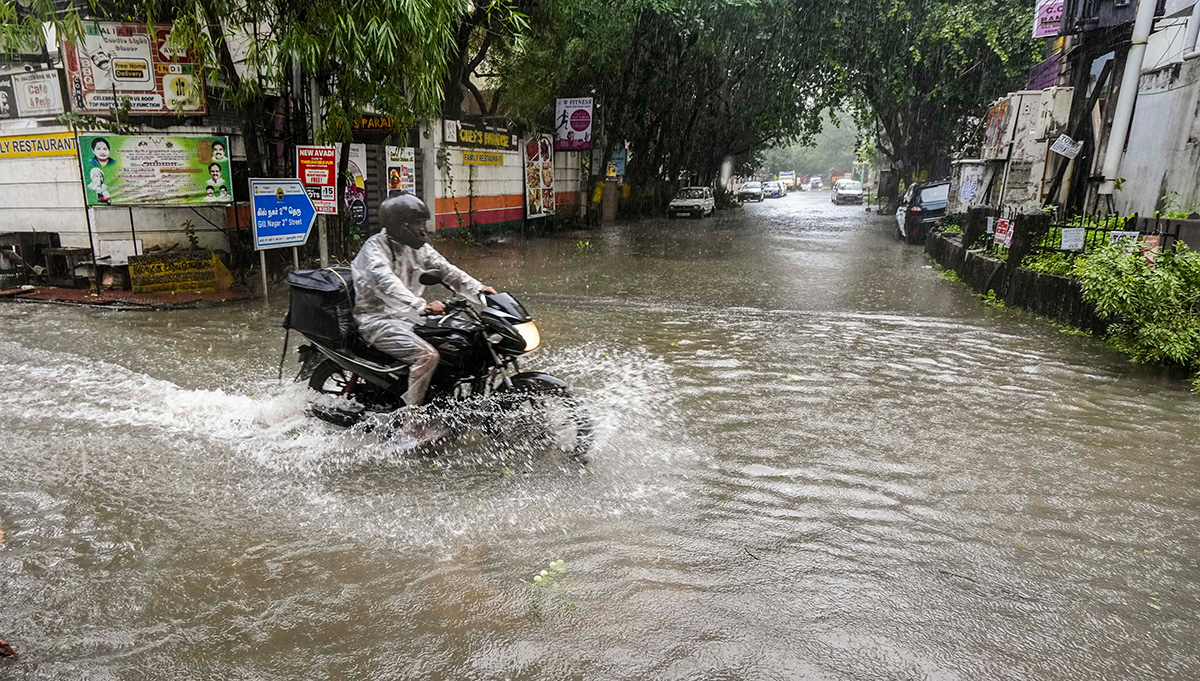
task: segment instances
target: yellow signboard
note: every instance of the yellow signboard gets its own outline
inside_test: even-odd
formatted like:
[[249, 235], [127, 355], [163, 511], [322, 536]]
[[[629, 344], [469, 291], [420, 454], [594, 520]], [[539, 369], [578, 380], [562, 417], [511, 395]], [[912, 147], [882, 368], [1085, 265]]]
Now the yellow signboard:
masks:
[[470, 165], [504, 165], [504, 154], [500, 152], [476, 151], [463, 151], [463, 164]]
[[200, 250], [188, 250], [158, 255], [129, 256], [131, 286], [134, 293], [227, 290], [233, 285], [233, 277], [223, 263], [212, 252]]
[[0, 137], [0, 159], [45, 157], [52, 156], [76, 156], [76, 141], [74, 135], [65, 131], [59, 133], [15, 135]]

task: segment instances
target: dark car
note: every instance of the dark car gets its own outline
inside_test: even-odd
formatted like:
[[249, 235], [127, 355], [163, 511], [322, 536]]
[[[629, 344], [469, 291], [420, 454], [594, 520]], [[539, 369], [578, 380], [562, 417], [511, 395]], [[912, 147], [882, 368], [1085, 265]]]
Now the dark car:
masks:
[[945, 213], [948, 203], [949, 181], [941, 181], [912, 184], [905, 193], [896, 212], [897, 228], [900, 237], [910, 244], [918, 244], [923, 243], [936, 221]]
[[738, 190], [738, 200], [742, 202], [754, 201], [758, 202], [762, 202], [764, 198], [762, 183], [754, 181], [744, 183]]

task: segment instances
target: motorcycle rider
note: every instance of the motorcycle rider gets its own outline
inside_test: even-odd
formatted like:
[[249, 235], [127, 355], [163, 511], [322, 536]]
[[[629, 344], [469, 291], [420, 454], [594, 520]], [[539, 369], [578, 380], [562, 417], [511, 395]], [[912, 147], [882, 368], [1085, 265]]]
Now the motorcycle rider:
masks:
[[445, 314], [445, 305], [440, 301], [427, 302], [422, 296], [426, 287], [418, 281], [423, 270], [441, 269], [444, 285], [463, 296], [478, 298], [480, 291], [496, 294], [496, 290], [481, 283], [451, 264], [426, 241], [426, 225], [431, 216], [427, 205], [414, 195], [403, 192], [383, 200], [379, 212], [382, 229], [366, 241], [351, 264], [356, 299], [353, 314], [361, 335], [370, 345], [410, 365], [408, 388], [402, 398], [407, 406], [421, 405], [440, 358], [437, 350], [414, 332], [413, 326], [420, 321], [419, 313]]

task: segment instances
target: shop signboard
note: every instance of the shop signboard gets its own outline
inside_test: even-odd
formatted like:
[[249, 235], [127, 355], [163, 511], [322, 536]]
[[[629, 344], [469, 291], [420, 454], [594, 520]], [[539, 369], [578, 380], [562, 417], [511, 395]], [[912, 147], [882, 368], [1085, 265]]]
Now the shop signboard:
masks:
[[1040, 0], [1037, 4], [1033, 33], [1033, 38], [1042, 38], [1059, 36], [1060, 32], [1064, 10], [1064, 0]]
[[73, 134], [66, 132], [41, 134], [24, 134], [5, 136], [0, 137], [0, 160], [20, 158], [33, 158], [55, 156], [76, 156], [76, 139]]
[[80, 135], [79, 140], [79, 154], [84, 173], [86, 203], [90, 206], [179, 205], [214, 203], [232, 203], [233, 197], [228, 138], [223, 136], [106, 135]]
[[524, 151], [526, 187], [526, 217], [532, 219], [545, 217], [554, 213], [555, 200], [554, 183], [553, 140], [550, 135], [532, 135], [525, 143]]
[[593, 98], [584, 98], [562, 99], [556, 100], [555, 123], [556, 127], [555, 150], [560, 151], [586, 150], [591, 148], [593, 120]]
[[475, 151], [462, 151], [462, 161], [464, 165], [504, 165], [504, 154], [499, 152]]
[[517, 136], [508, 125], [497, 125], [485, 123], [481, 120], [461, 119], [462, 120], [446, 119], [444, 123], [444, 138], [447, 145], [512, 151], [516, 151], [518, 147], [518, 141]]
[[203, 79], [195, 56], [170, 45], [171, 25], [149, 25], [136, 23], [94, 22], [83, 23], [83, 34], [78, 43], [64, 40], [63, 49], [72, 107], [78, 113], [103, 114], [129, 100], [131, 114], [147, 116], [186, 115], [200, 116], [209, 113]]
[[337, 189], [336, 181], [337, 155], [336, 147], [331, 146], [313, 146], [297, 145], [296, 150], [296, 163], [297, 173], [318, 214], [338, 214], [336, 199]]
[[7, 119], [53, 116], [64, 112], [57, 70], [45, 70], [22, 73], [14, 73], [0, 76], [0, 120]]
[[409, 147], [400, 147], [386, 146], [387, 158], [388, 192], [398, 190], [416, 195], [416, 179], [415, 148]]

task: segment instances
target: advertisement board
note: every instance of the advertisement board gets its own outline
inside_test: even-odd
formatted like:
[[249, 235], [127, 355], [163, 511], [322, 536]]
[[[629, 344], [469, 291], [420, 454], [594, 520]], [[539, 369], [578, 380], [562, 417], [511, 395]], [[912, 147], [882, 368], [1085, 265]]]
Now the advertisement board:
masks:
[[593, 98], [557, 99], [555, 117], [556, 133], [554, 149], [558, 151], [586, 150], [591, 148], [593, 117]]
[[336, 185], [337, 152], [335, 147], [298, 145], [296, 149], [296, 163], [297, 173], [318, 214], [337, 214]]
[[144, 116], [167, 115], [207, 115], [208, 109], [204, 83], [195, 57], [170, 46], [171, 25], [106, 22], [84, 22], [82, 39], [78, 42], [63, 41], [63, 58], [73, 110], [79, 113], [104, 114], [128, 98], [131, 113]]
[[415, 149], [411, 147], [398, 147], [386, 146], [387, 160], [388, 191], [399, 190], [416, 195], [416, 176]]
[[345, 203], [346, 211], [354, 225], [361, 226], [367, 222], [367, 183], [368, 179], [366, 153], [366, 148], [364, 144], [350, 144], [348, 152], [347, 172], [349, 176], [346, 184]]
[[57, 70], [45, 70], [22, 73], [16, 73], [0, 76], [0, 120], [8, 119], [53, 116], [64, 112]]
[[1007, 248], [1011, 247], [1012, 237], [1011, 221], [1007, 219], [1000, 219], [996, 221], [994, 241], [997, 244]]
[[534, 135], [525, 142], [523, 156], [525, 161], [526, 217], [532, 219], [545, 217], [554, 213], [555, 200], [554, 185], [553, 141], [550, 135]]
[[153, 135], [127, 136], [106, 135], [80, 135], [79, 140], [79, 154], [84, 173], [86, 203], [90, 206], [150, 205], [180, 205], [233, 202], [228, 138], [223, 136], [161, 136]]

